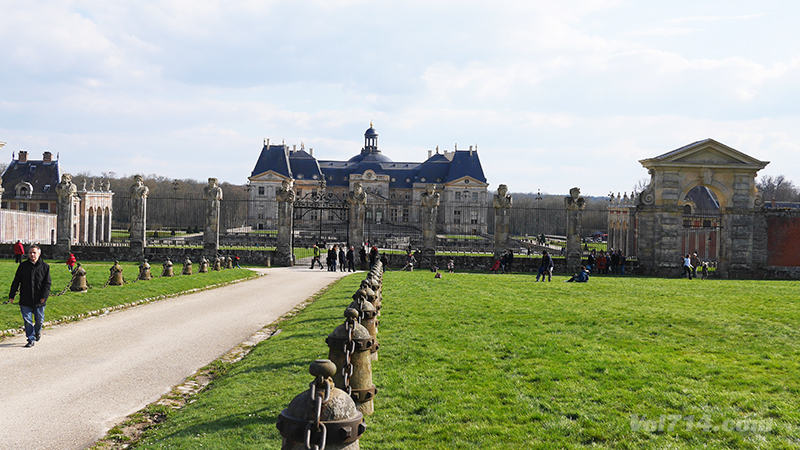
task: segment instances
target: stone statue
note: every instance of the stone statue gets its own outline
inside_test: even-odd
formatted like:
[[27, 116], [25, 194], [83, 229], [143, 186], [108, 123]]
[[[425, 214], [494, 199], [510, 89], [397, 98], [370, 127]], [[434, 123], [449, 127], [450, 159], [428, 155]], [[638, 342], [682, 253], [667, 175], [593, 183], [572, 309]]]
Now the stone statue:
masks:
[[421, 202], [423, 206], [427, 208], [431, 208], [438, 207], [440, 202], [440, 194], [436, 192], [435, 185], [429, 184], [426, 189], [426, 191], [421, 196]]
[[131, 194], [135, 197], [141, 198], [145, 198], [149, 193], [149, 188], [144, 185], [144, 180], [142, 176], [138, 174], [134, 176], [134, 185], [131, 186], [130, 189]]
[[139, 266], [139, 275], [138, 279], [140, 280], [144, 280], [146, 281], [151, 279], [150, 266], [147, 260], [148, 259], [144, 259], [142, 263]]
[[200, 259], [198, 273], [207, 273], [209, 264], [208, 260], [203, 256], [201, 256], [201, 261]]
[[570, 191], [570, 197], [565, 197], [565, 203], [567, 210], [583, 210], [585, 207], [585, 199], [582, 197], [580, 197], [580, 188], [574, 186]]
[[225, 268], [229, 269], [233, 269], [233, 260], [231, 256], [229, 255], [225, 257]]
[[186, 256], [183, 263], [183, 267], [181, 275], [191, 275], [193, 274], [192, 267], [192, 262], [188, 256]]
[[124, 279], [122, 273], [123, 269], [119, 263], [119, 261], [115, 261], [114, 265], [110, 269], [110, 276], [109, 285], [120, 286], [124, 284]]
[[318, 185], [317, 198], [318, 200], [322, 200], [325, 198], [326, 194], [327, 185], [324, 176], [323, 176]]
[[277, 191], [276, 196], [278, 203], [293, 203], [295, 199], [295, 192], [293, 188], [293, 179], [289, 178], [283, 180], [281, 188]]
[[68, 198], [74, 197], [77, 192], [77, 186], [72, 183], [72, 177], [69, 173], [64, 173], [61, 177], [61, 181], [56, 187], [56, 191], [60, 200], [62, 201]]
[[216, 256], [213, 262], [213, 270], [216, 271], [220, 271], [221, 269], [221, 260], [219, 256]]
[[222, 189], [218, 185], [218, 178], [208, 178], [208, 185], [204, 188], [203, 192], [205, 200], [216, 201], [221, 201], [223, 197]]
[[349, 204], [358, 204], [362, 205], [366, 203], [366, 195], [363, 190], [363, 186], [361, 182], [355, 182], [354, 185], [354, 191], [349, 192], [347, 200]]
[[88, 285], [86, 279], [86, 271], [82, 267], [80, 263], [77, 263], [76, 267], [73, 273], [72, 281], [70, 286], [70, 290], [74, 292], [86, 292], [88, 289]]
[[81, 191], [87, 191], [87, 179], [85, 178], [83, 178], [82, 181]]
[[169, 257], [168, 256], [166, 260], [163, 264], [162, 278], [163, 277], [173, 277], [174, 275], [173, 268], [173, 264]]
[[509, 209], [512, 207], [513, 199], [508, 193], [507, 185], [501, 183], [498, 187], [498, 193], [494, 195], [493, 204], [495, 208], [505, 209]]
[[94, 177], [91, 181], [90, 188], [89, 190], [91, 191], [95, 191], [95, 180]]

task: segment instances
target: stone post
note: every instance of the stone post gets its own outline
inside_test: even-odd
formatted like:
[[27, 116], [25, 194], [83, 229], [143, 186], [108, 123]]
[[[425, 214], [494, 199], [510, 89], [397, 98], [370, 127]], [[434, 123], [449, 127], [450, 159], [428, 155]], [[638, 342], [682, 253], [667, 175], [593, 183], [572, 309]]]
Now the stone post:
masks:
[[131, 219], [130, 242], [130, 248], [133, 250], [143, 250], [146, 245], [146, 211], [147, 197], [149, 193], [149, 189], [144, 185], [144, 181], [142, 175], [134, 175], [135, 184], [130, 187], [131, 199]]
[[284, 266], [293, 266], [293, 204], [296, 195], [293, 186], [293, 179], [289, 178], [284, 180], [281, 187], [276, 194], [278, 206], [278, 223], [277, 236], [276, 259], [276, 264]]
[[496, 258], [507, 250], [510, 230], [510, 211], [513, 203], [513, 199], [508, 193], [508, 187], [504, 184], [498, 185], [498, 193], [494, 195], [493, 203], [494, 209], [494, 252]]
[[362, 183], [357, 181], [354, 185], [354, 191], [349, 192], [347, 201], [349, 206], [349, 245], [358, 248], [364, 243], [364, 221], [365, 215], [366, 195], [363, 191]]
[[61, 178], [61, 182], [56, 187], [56, 191], [58, 196], [57, 219], [57, 238], [56, 245], [57, 253], [64, 255], [68, 255], [70, 251], [73, 237], [74, 198], [77, 192], [77, 186], [72, 181], [72, 177], [69, 173], [64, 173]]
[[222, 189], [218, 186], [218, 182], [217, 178], [208, 178], [208, 186], [205, 187], [203, 193], [206, 205], [206, 216], [204, 234], [204, 252], [216, 253], [219, 249], [219, 227], [220, 205], [223, 195]]
[[582, 212], [585, 207], [585, 199], [580, 196], [580, 190], [577, 186], [570, 190], [570, 197], [565, 197], [565, 205], [567, 210], [566, 267], [568, 272], [576, 272], [580, 267], [582, 260], [582, 254], [581, 237], [582, 233], [581, 226]]
[[438, 217], [438, 207], [440, 203], [440, 195], [435, 189], [435, 185], [429, 184], [425, 192], [421, 195], [423, 247], [421, 252], [419, 264], [423, 267], [428, 267], [432, 266], [435, 255], [436, 239], [436, 225]]

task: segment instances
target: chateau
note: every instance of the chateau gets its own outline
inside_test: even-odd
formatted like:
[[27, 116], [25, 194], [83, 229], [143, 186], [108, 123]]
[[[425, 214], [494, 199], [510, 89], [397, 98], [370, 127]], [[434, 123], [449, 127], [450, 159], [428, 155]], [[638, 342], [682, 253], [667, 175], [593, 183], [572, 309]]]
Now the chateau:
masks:
[[[312, 149], [307, 152], [303, 146], [272, 145], [266, 140], [249, 180], [250, 198], [249, 224], [254, 229], [275, 229], [277, 218], [276, 191], [285, 179], [293, 179], [298, 201], [314, 197], [324, 191], [330, 199], [345, 199], [360, 181], [367, 196], [366, 219], [368, 223], [404, 226], [417, 226], [421, 220], [419, 207], [421, 196], [429, 185], [434, 185], [441, 198], [437, 223], [437, 232], [447, 234], [482, 234], [487, 233], [488, 187], [476, 149], [447, 151], [440, 153], [438, 149], [428, 151], [428, 158], [423, 162], [395, 162], [383, 154], [378, 146], [378, 135], [371, 123], [364, 135], [364, 146], [359, 153], [346, 161], [317, 160]], [[294, 221], [316, 220], [316, 217], [296, 217]]]

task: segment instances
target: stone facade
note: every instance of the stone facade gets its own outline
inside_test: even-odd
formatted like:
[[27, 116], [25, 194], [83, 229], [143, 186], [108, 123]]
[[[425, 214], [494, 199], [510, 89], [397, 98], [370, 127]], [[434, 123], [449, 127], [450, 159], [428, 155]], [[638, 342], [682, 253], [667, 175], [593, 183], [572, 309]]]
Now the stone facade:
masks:
[[278, 222], [278, 204], [276, 195], [284, 179], [292, 179], [297, 198], [301, 199], [320, 190], [320, 182], [324, 180], [326, 192], [338, 198], [344, 199], [355, 190], [355, 184], [360, 183], [366, 196], [364, 207], [365, 219], [374, 224], [395, 224], [399, 226], [415, 226], [422, 221], [423, 210], [419, 206], [429, 184], [433, 184], [440, 195], [441, 204], [436, 218], [438, 232], [448, 234], [482, 234], [487, 232], [488, 185], [476, 149], [447, 151], [430, 151], [425, 162], [395, 162], [382, 154], [377, 142], [378, 135], [371, 126], [365, 133], [364, 146], [359, 154], [346, 161], [316, 160], [313, 149], [306, 150], [305, 146], [271, 145], [267, 140], [249, 179], [250, 208], [248, 222], [253, 229], [276, 229]]
[[721, 277], [727, 278], [731, 271], [748, 271], [765, 264], [766, 251], [756, 234], [760, 229], [763, 200], [757, 192], [755, 180], [757, 172], [765, 167], [769, 162], [760, 161], [711, 139], [705, 139], [653, 158], [639, 161], [648, 171], [651, 177], [650, 183], [639, 196], [636, 213], [637, 227], [637, 254], [642, 267], [653, 275], [673, 275], [679, 272], [682, 262], [683, 215], [688, 193], [698, 186], [707, 187], [718, 200], [721, 225], [719, 256], [717, 271]]

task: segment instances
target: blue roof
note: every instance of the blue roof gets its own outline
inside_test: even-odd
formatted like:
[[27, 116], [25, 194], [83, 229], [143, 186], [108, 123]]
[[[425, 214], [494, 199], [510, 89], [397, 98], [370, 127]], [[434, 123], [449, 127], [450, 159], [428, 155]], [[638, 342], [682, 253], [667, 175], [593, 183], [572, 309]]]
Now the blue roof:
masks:
[[467, 151], [456, 151], [451, 162], [447, 181], [453, 181], [466, 176], [473, 178], [483, 183], [486, 183], [486, 179], [484, 175], [477, 151], [465, 150]]
[[304, 150], [293, 151], [289, 156], [290, 168], [295, 179], [320, 179], [322, 173], [316, 159]]
[[296, 151], [289, 154], [288, 149], [285, 145], [272, 145], [264, 147], [251, 177], [271, 170], [282, 175], [299, 179], [318, 179], [323, 175], [327, 185], [343, 187], [349, 186], [351, 174], [364, 174], [368, 169], [380, 175], [388, 175], [390, 179], [390, 188], [412, 188], [414, 183], [447, 183], [468, 176], [482, 183], [486, 182], [477, 151], [455, 151], [450, 159], [450, 153], [446, 156], [437, 152], [424, 162], [395, 162], [378, 152], [367, 151], [362, 149], [362, 153], [346, 161], [319, 161], [303, 150]]
[[265, 145], [262, 150], [258, 159], [255, 167], [251, 174], [252, 177], [271, 170], [286, 177], [292, 177], [291, 167], [289, 162], [288, 147], [284, 145]]

